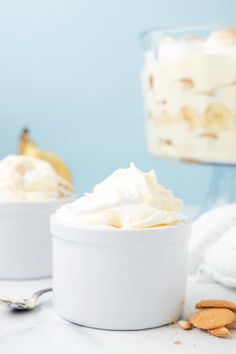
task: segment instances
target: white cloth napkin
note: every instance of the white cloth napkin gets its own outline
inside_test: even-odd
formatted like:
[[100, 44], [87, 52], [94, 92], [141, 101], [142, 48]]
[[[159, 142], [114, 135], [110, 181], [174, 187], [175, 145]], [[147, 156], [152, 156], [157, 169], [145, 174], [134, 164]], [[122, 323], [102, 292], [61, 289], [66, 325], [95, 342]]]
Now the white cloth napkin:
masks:
[[192, 234], [190, 238], [189, 249], [189, 270], [190, 274], [195, 275], [200, 279], [210, 279], [221, 283], [227, 286], [236, 287], [236, 204], [230, 204], [215, 208], [203, 214], [194, 222]]

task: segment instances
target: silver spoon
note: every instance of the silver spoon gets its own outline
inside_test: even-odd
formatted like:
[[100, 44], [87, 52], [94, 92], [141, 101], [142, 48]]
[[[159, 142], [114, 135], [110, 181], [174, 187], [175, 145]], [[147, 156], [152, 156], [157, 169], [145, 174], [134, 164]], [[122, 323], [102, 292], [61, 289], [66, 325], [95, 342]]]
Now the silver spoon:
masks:
[[52, 288], [46, 288], [35, 292], [31, 297], [27, 299], [23, 298], [22, 299], [18, 298], [10, 297], [6, 297], [0, 298], [0, 304], [3, 303], [1, 304], [7, 305], [10, 309], [15, 310], [22, 310], [20, 311], [28, 310], [32, 310], [36, 307], [37, 303], [39, 297], [44, 294], [52, 291]]

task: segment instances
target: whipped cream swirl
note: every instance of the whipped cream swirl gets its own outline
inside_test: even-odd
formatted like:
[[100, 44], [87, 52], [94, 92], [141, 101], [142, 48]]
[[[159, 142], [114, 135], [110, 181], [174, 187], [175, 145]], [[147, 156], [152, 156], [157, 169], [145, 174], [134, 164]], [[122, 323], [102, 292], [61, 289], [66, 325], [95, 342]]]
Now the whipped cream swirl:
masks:
[[74, 202], [66, 205], [57, 210], [56, 215], [57, 219], [63, 222], [75, 225], [120, 228], [145, 228], [176, 224], [185, 220], [181, 212], [183, 204], [181, 200], [174, 198], [173, 194], [158, 183], [154, 170], [147, 173], [138, 170], [132, 163], [128, 169], [119, 169], [112, 174], [99, 184], [95, 186], [92, 192], [86, 194]]
[[172, 37], [167, 36], [162, 38], [159, 43], [158, 52], [158, 56], [160, 61], [172, 60], [171, 61], [179, 60], [196, 55], [202, 54], [208, 55], [231, 56], [236, 57], [236, 29], [226, 29], [213, 32], [205, 39], [200, 38], [191, 36], [184, 36], [179, 39]]
[[45, 201], [58, 199], [67, 196], [71, 194], [71, 186], [69, 182], [60, 177], [50, 163], [42, 160], [27, 156], [21, 155], [11, 155], [0, 161], [0, 202], [10, 202], [33, 201]]

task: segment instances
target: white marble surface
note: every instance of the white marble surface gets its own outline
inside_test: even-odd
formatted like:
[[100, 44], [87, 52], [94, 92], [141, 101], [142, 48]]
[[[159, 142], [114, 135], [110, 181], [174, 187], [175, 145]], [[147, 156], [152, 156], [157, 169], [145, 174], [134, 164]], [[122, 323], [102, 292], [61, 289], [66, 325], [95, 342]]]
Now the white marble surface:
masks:
[[[232, 354], [236, 352], [236, 331], [231, 339], [219, 339], [208, 335], [198, 330], [184, 331], [175, 326], [165, 326], [160, 328], [142, 331], [123, 332], [115, 331], [108, 331], [91, 329], [75, 325], [65, 321], [57, 316], [53, 309], [52, 302], [52, 293], [44, 295], [40, 301], [40, 306], [32, 312], [17, 313], [8, 311], [4, 308], [0, 308], [0, 354], [50, 354], [121, 354], [172, 354], [176, 353], [187, 354], [203, 353], [210, 354], [224, 354], [222, 353]], [[209, 297], [220, 298], [225, 298], [236, 301], [236, 290], [224, 288], [217, 284], [201, 283], [195, 283], [192, 278], [188, 280], [186, 312], [191, 311], [192, 305], [200, 299]], [[0, 296], [28, 296], [36, 290], [49, 286], [52, 283], [50, 279], [34, 281], [0, 281]], [[180, 341], [182, 344], [174, 344], [175, 341]]]

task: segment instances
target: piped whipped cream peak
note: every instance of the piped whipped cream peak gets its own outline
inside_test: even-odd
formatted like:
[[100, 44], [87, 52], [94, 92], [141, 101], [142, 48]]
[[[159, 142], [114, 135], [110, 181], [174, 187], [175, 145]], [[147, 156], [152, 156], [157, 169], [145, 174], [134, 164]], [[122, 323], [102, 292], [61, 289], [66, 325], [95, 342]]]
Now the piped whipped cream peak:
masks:
[[205, 39], [188, 35], [182, 37], [178, 39], [170, 36], [163, 37], [160, 41], [158, 51], [159, 60], [179, 60], [191, 55], [199, 53], [209, 55], [232, 55], [232, 56], [236, 55], [236, 29], [226, 29], [222, 30], [213, 32]]
[[10, 202], [33, 201], [44, 201], [58, 199], [71, 194], [71, 187], [69, 183], [58, 175], [52, 166], [52, 165], [45, 161], [31, 157], [22, 155], [11, 155], [0, 161], [0, 202]]
[[205, 50], [206, 54], [223, 55], [236, 55], [236, 30], [234, 29], [225, 29], [227, 30], [223, 30], [215, 32], [214, 32], [210, 35], [206, 41], [205, 46]]
[[94, 187], [92, 193], [87, 193], [83, 196], [74, 202], [66, 205], [57, 210], [56, 215], [57, 219], [65, 223], [88, 226], [119, 228], [145, 228], [176, 224], [181, 222], [185, 219], [181, 213], [183, 204], [181, 200], [175, 198], [172, 193], [166, 189], [159, 183], [153, 170], [146, 173], [138, 170], [132, 162], [129, 168], [125, 169], [118, 169], [103, 181]]
[[178, 40], [172, 37], [168, 36], [169, 37], [163, 37], [160, 41], [158, 50], [159, 54], [158, 55], [160, 60], [175, 60], [184, 58], [186, 56], [193, 54], [193, 53], [202, 52], [204, 51], [204, 41], [200, 38], [189, 36], [185, 36], [181, 38]]

